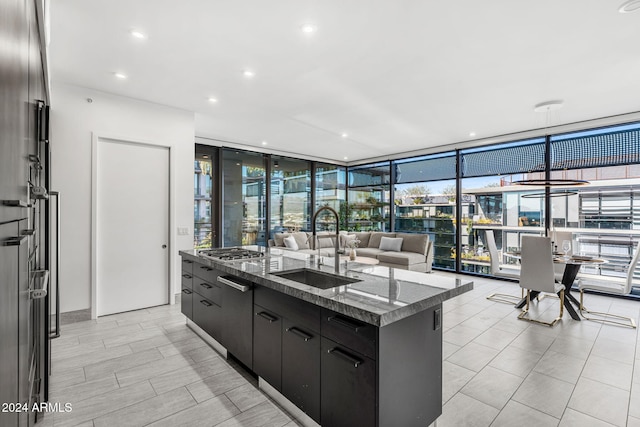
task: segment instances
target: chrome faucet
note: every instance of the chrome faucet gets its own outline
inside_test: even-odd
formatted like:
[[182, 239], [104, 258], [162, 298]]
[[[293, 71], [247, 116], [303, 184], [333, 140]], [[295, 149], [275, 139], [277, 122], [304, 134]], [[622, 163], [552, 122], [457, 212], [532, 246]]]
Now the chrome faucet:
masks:
[[323, 206], [316, 211], [313, 215], [312, 220], [312, 236], [314, 244], [318, 244], [318, 251], [319, 249], [319, 244], [316, 238], [317, 234], [316, 229], [316, 222], [318, 214], [324, 210], [329, 210], [335, 217], [335, 227], [336, 231], [335, 238], [335, 257], [334, 261], [335, 269], [335, 273], [339, 274], [340, 270], [339, 261], [340, 261], [339, 256], [339, 216], [335, 209], [328, 206]]

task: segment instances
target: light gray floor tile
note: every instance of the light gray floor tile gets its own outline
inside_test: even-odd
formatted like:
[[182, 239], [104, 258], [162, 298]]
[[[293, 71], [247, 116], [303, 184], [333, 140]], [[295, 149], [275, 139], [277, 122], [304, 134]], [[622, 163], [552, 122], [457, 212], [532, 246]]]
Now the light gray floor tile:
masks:
[[461, 389], [461, 393], [501, 410], [507, 403], [523, 381], [521, 377], [487, 366], [473, 378]]
[[151, 349], [154, 349], [161, 346], [171, 344], [171, 341], [168, 336], [163, 334], [149, 338], [129, 343], [129, 345], [133, 352], [139, 352]]
[[591, 355], [599, 356], [608, 359], [630, 364], [634, 362], [635, 356], [635, 342], [625, 342], [625, 343], [615, 340], [609, 339], [600, 334], [596, 341], [592, 350]]
[[282, 427], [290, 422], [290, 417], [277, 407], [270, 401], [266, 401], [261, 403], [218, 425], [218, 427]]
[[125, 369], [146, 364], [150, 362], [162, 359], [163, 357], [157, 349], [151, 349], [146, 351], [135, 353], [133, 353], [91, 364], [85, 366], [85, 373], [87, 380], [95, 379], [111, 375], [117, 371], [125, 370]]
[[199, 364], [179, 369], [166, 373], [158, 373], [158, 376], [149, 379], [156, 392], [160, 394], [173, 389], [195, 383], [214, 375], [233, 369], [222, 358], [213, 358], [204, 361]]
[[480, 335], [476, 337], [473, 341], [478, 344], [493, 348], [498, 350], [502, 350], [512, 342], [518, 335], [518, 333], [497, 330], [495, 329], [488, 329]]
[[151, 338], [165, 334], [165, 330], [159, 327], [155, 327], [153, 328], [145, 329], [141, 329], [116, 336], [108, 337], [103, 340], [104, 344], [106, 348], [114, 347], [122, 345], [131, 343], [137, 341], [146, 339]]
[[217, 352], [207, 345], [190, 351], [187, 354], [194, 362], [199, 363], [209, 359], [222, 357]]
[[196, 403], [186, 388], [182, 387], [143, 401], [138, 403], [102, 416], [94, 419], [94, 427], [125, 427], [129, 426], [133, 427], [146, 425], [159, 420], [196, 405]]
[[252, 407], [265, 401], [267, 398], [259, 389], [250, 384], [244, 384], [234, 389], [230, 390], [225, 393], [228, 398], [238, 407], [240, 411], [245, 411]]
[[187, 354], [191, 351], [208, 345], [198, 336], [194, 336], [189, 338], [182, 340], [174, 342], [158, 347], [158, 349], [164, 357], [168, 357], [179, 354]]
[[151, 427], [174, 427], [178, 426], [201, 427], [207, 427], [216, 426], [221, 423], [240, 413], [239, 409], [224, 395], [213, 398], [201, 403], [194, 407], [181, 411], [148, 425]]
[[626, 423], [630, 393], [621, 389], [604, 384], [585, 378], [581, 378], [576, 386], [573, 394], [567, 407], [591, 416], [597, 419], [619, 426], [624, 426]]
[[463, 347], [447, 359], [448, 361], [476, 372], [478, 372], [497, 355], [500, 351], [471, 342]]
[[559, 336], [552, 344], [549, 349], [550, 350], [577, 358], [585, 359], [586, 360], [594, 346], [595, 340], [585, 340], [573, 337]]
[[640, 384], [634, 383], [632, 385], [629, 406], [629, 415], [640, 419]]
[[542, 355], [547, 351], [556, 338], [548, 335], [543, 332], [547, 326], [533, 324], [532, 327], [522, 332], [518, 337], [514, 339], [510, 345], [511, 347], [515, 347], [525, 351]]
[[437, 421], [438, 427], [486, 427], [490, 425], [500, 411], [493, 407], [460, 393], [458, 393], [443, 406], [443, 412]]
[[[559, 427], [574, 427], [578, 426], [601, 427], [613, 427], [613, 425], [600, 420], [594, 418], [582, 413], [569, 408], [567, 408], [560, 422]], [[628, 427], [632, 426], [628, 423]]]
[[443, 386], [442, 394], [443, 404], [449, 400], [477, 374], [475, 372], [444, 360], [443, 365], [443, 375], [442, 380]]
[[52, 359], [52, 373], [62, 372], [67, 370], [85, 366], [109, 360], [118, 357], [124, 356], [132, 353], [131, 348], [125, 345], [125, 346], [116, 347], [108, 349], [99, 350], [89, 353], [66, 358], [64, 359]]
[[119, 388], [119, 384], [114, 375], [102, 378], [96, 380], [88, 381], [73, 385], [50, 393], [50, 399], [54, 402], [80, 402], [84, 400]]
[[534, 371], [542, 374], [574, 384], [576, 384], [581, 374], [586, 361], [586, 360], [568, 355], [548, 350], [535, 366]]
[[446, 360], [450, 356], [456, 352], [461, 348], [461, 346], [449, 343], [445, 341], [443, 341], [443, 360]]
[[460, 325], [456, 325], [443, 334], [443, 341], [454, 344], [460, 346], [464, 346], [470, 342], [479, 335], [482, 334], [482, 330], [477, 329]]
[[101, 416], [148, 399], [155, 396], [153, 389], [148, 382], [142, 382], [131, 386], [115, 390], [83, 401], [83, 402], [73, 405], [73, 411], [65, 413], [59, 413], [55, 415], [55, 427], [75, 426], [79, 423], [92, 420]]
[[132, 324], [130, 325], [117, 327], [115, 328], [110, 328], [107, 330], [103, 330], [93, 331], [87, 334], [80, 335], [78, 338], [80, 343], [88, 343], [94, 341], [98, 341], [107, 340], [112, 338], [116, 338], [125, 335], [132, 334], [138, 332], [142, 330], [138, 324]]
[[67, 359], [76, 356], [81, 356], [90, 353], [106, 349], [102, 341], [100, 340], [86, 343], [78, 343], [72, 346], [70, 345], [63, 347], [65, 348], [57, 349], [53, 350], [52, 355], [52, 361], [57, 361]]
[[94, 320], [90, 320], [88, 321], [80, 322], [61, 326], [61, 334], [63, 338], [77, 337], [101, 331], [106, 331], [112, 329], [118, 328], [118, 325], [116, 321], [111, 321], [103, 322], [99, 323]]
[[123, 387], [138, 382], [156, 377], [160, 372], [165, 373], [171, 372], [184, 367], [190, 366], [196, 364], [187, 356], [178, 354], [170, 357], [156, 360], [143, 364], [120, 370], [116, 370], [115, 374], [119, 383]]
[[246, 383], [244, 377], [232, 369], [229, 369], [211, 376], [201, 381], [193, 383], [187, 386], [187, 388], [194, 398], [199, 403], [238, 387]]
[[525, 380], [514, 395], [513, 400], [536, 409], [552, 416], [560, 420], [573, 391], [574, 385], [533, 371]]
[[632, 416], [628, 417], [627, 426], [628, 427], [640, 427], [640, 418], [630, 417]]
[[493, 367], [501, 370], [524, 378], [530, 373], [542, 357], [539, 353], [526, 351], [516, 347], [508, 346], [491, 361], [489, 365]]
[[536, 426], [534, 427], [554, 427], [558, 425], [559, 420], [545, 413], [539, 411], [528, 406], [519, 403], [515, 401], [510, 401], [500, 413], [490, 427]]
[[83, 367], [79, 367], [64, 371], [58, 372], [50, 378], [50, 393], [54, 392], [61, 389], [68, 387], [72, 385], [81, 383], [86, 381]]
[[587, 378], [607, 384], [627, 391], [631, 390], [631, 384], [633, 369], [633, 365], [619, 362], [597, 356], [591, 356], [587, 361], [581, 376]]

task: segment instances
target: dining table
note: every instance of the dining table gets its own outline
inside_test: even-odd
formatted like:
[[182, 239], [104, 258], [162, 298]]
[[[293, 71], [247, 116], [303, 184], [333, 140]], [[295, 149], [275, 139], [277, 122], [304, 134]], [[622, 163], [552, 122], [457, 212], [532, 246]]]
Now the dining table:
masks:
[[[607, 262], [603, 259], [580, 255], [568, 256], [554, 255], [553, 263], [565, 265], [561, 282], [565, 286], [564, 299], [563, 304], [565, 309], [574, 320], [581, 321], [580, 317], [576, 309], [579, 311], [580, 303], [570, 292], [579, 271], [583, 265], [600, 265]], [[523, 308], [526, 304], [526, 297], [516, 304], [516, 308]], [[541, 293], [538, 291], [531, 291], [530, 296], [531, 299], [535, 298]], [[513, 256], [519, 255], [514, 253]]]

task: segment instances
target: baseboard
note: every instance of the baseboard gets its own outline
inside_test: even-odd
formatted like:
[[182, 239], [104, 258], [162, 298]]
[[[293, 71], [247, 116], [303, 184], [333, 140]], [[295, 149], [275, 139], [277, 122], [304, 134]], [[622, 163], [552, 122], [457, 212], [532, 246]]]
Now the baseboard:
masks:
[[316, 422], [291, 402], [288, 399], [261, 377], [258, 377], [258, 385], [261, 390], [275, 401], [291, 415], [295, 418], [297, 422], [305, 427], [321, 427]]
[[60, 313], [60, 325], [63, 325], [75, 323], [83, 321], [91, 320], [91, 309], [86, 309], [82, 310], [79, 310], [62, 313]]

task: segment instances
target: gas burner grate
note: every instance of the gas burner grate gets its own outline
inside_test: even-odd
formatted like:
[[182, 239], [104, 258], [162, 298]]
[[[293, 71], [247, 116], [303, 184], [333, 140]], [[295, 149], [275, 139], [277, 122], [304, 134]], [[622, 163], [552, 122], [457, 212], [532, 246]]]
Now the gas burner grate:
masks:
[[229, 248], [221, 248], [201, 250], [197, 252], [201, 256], [207, 257], [218, 260], [224, 261], [228, 261], [245, 259], [260, 258], [264, 256], [263, 252], [246, 249], [235, 247], [231, 247]]

